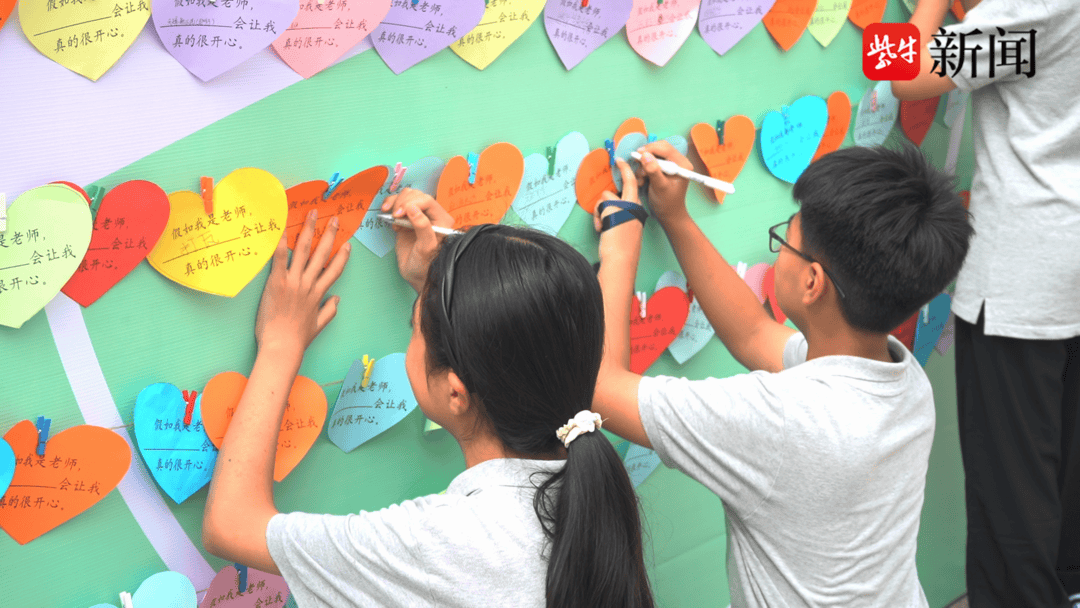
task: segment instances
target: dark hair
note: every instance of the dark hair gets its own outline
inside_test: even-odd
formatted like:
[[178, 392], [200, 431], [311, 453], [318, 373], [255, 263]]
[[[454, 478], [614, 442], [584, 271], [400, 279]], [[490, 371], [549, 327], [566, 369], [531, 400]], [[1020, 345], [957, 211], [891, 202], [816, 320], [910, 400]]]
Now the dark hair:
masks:
[[[430, 267], [421, 298], [420, 325], [427, 347], [429, 369], [453, 368], [492, 431], [510, 450], [529, 455], [554, 455], [562, 445], [555, 432], [579, 411], [590, 409], [602, 357], [604, 322], [602, 295], [595, 273], [583, 256], [558, 238], [533, 230], [496, 225], [471, 238], [448, 236]], [[533, 506], [550, 542], [546, 586], [548, 608], [653, 608], [653, 602], [645, 568], [637, 497], [617, 452], [601, 432], [581, 434], [567, 449], [566, 466], [538, 484]], [[443, 282], [449, 270], [453, 275], [448, 325], [442, 310]], [[457, 251], [469, 239], [467, 249]]]
[[913, 314], [956, 277], [965, 258], [974, 228], [950, 177], [932, 166], [917, 147], [906, 143], [896, 150], [883, 147], [848, 147], [828, 154], [811, 164], [794, 184], [793, 196], [799, 203], [803, 249], [830, 269], [846, 294], [839, 303], [843, 316], [852, 327], [872, 332], [889, 332]]

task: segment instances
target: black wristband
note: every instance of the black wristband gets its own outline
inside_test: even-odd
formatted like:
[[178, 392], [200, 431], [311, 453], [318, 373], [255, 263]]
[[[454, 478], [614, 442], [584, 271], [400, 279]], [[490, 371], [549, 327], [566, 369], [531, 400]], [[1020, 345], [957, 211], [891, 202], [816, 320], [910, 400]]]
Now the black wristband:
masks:
[[621, 200], [608, 200], [600, 203], [599, 208], [600, 214], [606, 209], [613, 206], [622, 210], [601, 219], [601, 233], [618, 225], [636, 218], [644, 225], [649, 215], [640, 204]]

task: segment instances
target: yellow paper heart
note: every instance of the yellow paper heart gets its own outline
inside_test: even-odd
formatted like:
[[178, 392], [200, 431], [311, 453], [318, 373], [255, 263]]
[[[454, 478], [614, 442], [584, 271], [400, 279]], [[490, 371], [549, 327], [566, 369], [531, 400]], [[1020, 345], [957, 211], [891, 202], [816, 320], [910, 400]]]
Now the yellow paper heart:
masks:
[[198, 194], [186, 190], [169, 195], [171, 210], [167, 227], [147, 259], [152, 266], [166, 277], [182, 285], [204, 292], [231, 297], [240, 292], [271, 258], [285, 227], [287, 215], [287, 199], [284, 187], [273, 175], [260, 169], [246, 168], [233, 171], [216, 185], [213, 192], [213, 214], [205, 213], [203, 198]]
[[489, 0], [480, 23], [463, 37], [452, 44], [451, 50], [470, 64], [482, 70], [488, 66], [538, 18], [547, 0]]
[[63, 66], [94, 81], [111, 68], [135, 41], [151, 14], [151, 0], [126, 0], [122, 2], [105, 2], [100, 0], [19, 0], [19, 20], [25, 36], [42, 54]]

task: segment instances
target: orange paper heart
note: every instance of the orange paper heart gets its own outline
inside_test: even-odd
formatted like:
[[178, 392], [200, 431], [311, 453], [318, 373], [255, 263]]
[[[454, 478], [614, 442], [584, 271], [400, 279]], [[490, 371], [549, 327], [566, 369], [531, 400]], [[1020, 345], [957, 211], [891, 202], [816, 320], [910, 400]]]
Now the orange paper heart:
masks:
[[[723, 126], [723, 144], [721, 144], [716, 129], [706, 123], [699, 123], [693, 126], [690, 133], [694, 146], [711, 176], [732, 184], [744, 166], [752, 150], [755, 137], [755, 128], [752, 121], [747, 116], [737, 115], [728, 119]], [[717, 202], [722, 204], [725, 193], [719, 190], [714, 190]]]
[[888, 0], [852, 0], [848, 15], [849, 19], [860, 28], [865, 29], [869, 24], [881, 22], [888, 2]]
[[970, 191], [962, 191], [958, 194], [960, 194], [964, 208], [969, 210], [970, 204]]
[[663, 352], [680, 334], [688, 316], [692, 297], [678, 287], [670, 286], [656, 291], [647, 301], [645, 318], [641, 317], [639, 299], [635, 296], [632, 301], [630, 324], [630, 371], [641, 375], [656, 361]]
[[775, 266], [771, 266], [766, 272], [763, 278], [762, 290], [768, 302], [774, 319], [779, 323], [783, 324], [787, 318], [785, 314], [780, 308], [777, 302], [775, 292]]
[[916, 146], [920, 146], [930, 128], [937, 111], [941, 96], [917, 101], [900, 101], [900, 119], [903, 132]]
[[620, 192], [613, 180], [610, 157], [606, 149], [601, 148], [593, 150], [585, 156], [579, 166], [575, 183], [575, 192], [579, 205], [590, 214], [593, 214], [603, 192], [608, 191], [615, 193]]
[[460, 227], [488, 223], [498, 223], [511, 205], [520, 186], [524, 171], [524, 160], [520, 151], [510, 143], [496, 143], [485, 149], [479, 156], [474, 184], [469, 184], [470, 165], [463, 156], [455, 156], [448, 161], [439, 179], [436, 198], [455, 220], [455, 227]]
[[851, 103], [849, 98], [845, 93], [838, 91], [831, 94], [827, 100], [828, 114], [828, 121], [824, 134], [817, 150], [811, 162], [815, 161], [822, 156], [839, 148], [843, 142], [849, 129], [851, 118]]
[[817, 0], [777, 0], [773, 6], [762, 20], [769, 32], [780, 46], [787, 52], [797, 41], [809, 23], [817, 4]]
[[[293, 384], [279, 431], [274, 470], [274, 481], [282, 481], [304, 457], [319, 435], [324, 424], [327, 413], [327, 400], [321, 387], [311, 379], [298, 375]], [[201, 409], [203, 424], [207, 434], [216, 447], [220, 448], [224, 437], [247, 383], [247, 378], [242, 374], [235, 372], [224, 372], [211, 379], [204, 389], [201, 400]]]
[[624, 121], [618, 128], [615, 133], [613, 141], [616, 147], [624, 136], [633, 133], [641, 133], [647, 135], [649, 134], [642, 119], [633, 117]]
[[38, 434], [35, 424], [25, 419], [10, 429], [4, 437], [14, 452], [16, 459], [15, 472], [8, 490], [0, 501], [0, 526], [18, 543], [25, 544], [80, 514], [98, 502], [119, 483], [127, 472], [131, 461], [131, 448], [121, 436], [103, 427], [81, 425], [69, 428], [50, 437], [47, 442], [44, 456], [37, 456]]
[[955, 0], [951, 7], [951, 10], [956, 18], [961, 21], [965, 18], [966, 13], [960, 0]]
[[288, 200], [288, 212], [286, 230], [289, 249], [293, 249], [307, 215], [312, 209], [317, 209], [319, 214], [312, 246], [312, 252], [319, 241], [331, 217], [338, 217], [339, 228], [330, 257], [334, 256], [343, 244], [353, 235], [363, 222], [367, 209], [387, 178], [389, 170], [386, 166], [376, 166], [356, 174], [340, 183], [327, 199], [322, 198], [329, 184], [321, 180], [305, 182], [289, 188], [286, 192]]

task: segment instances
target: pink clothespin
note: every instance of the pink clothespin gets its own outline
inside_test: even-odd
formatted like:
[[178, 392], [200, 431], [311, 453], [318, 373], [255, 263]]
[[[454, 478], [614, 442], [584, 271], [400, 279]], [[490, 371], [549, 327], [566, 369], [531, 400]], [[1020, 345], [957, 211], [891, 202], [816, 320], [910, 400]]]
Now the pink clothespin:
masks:
[[872, 112], [877, 112], [878, 110], [877, 90], [873, 90], [871, 97], [871, 108]]
[[399, 187], [401, 181], [407, 170], [407, 167], [403, 167], [401, 162], [397, 162], [394, 168], [394, 178], [391, 184], [390, 189], [391, 192], [395, 192]]

